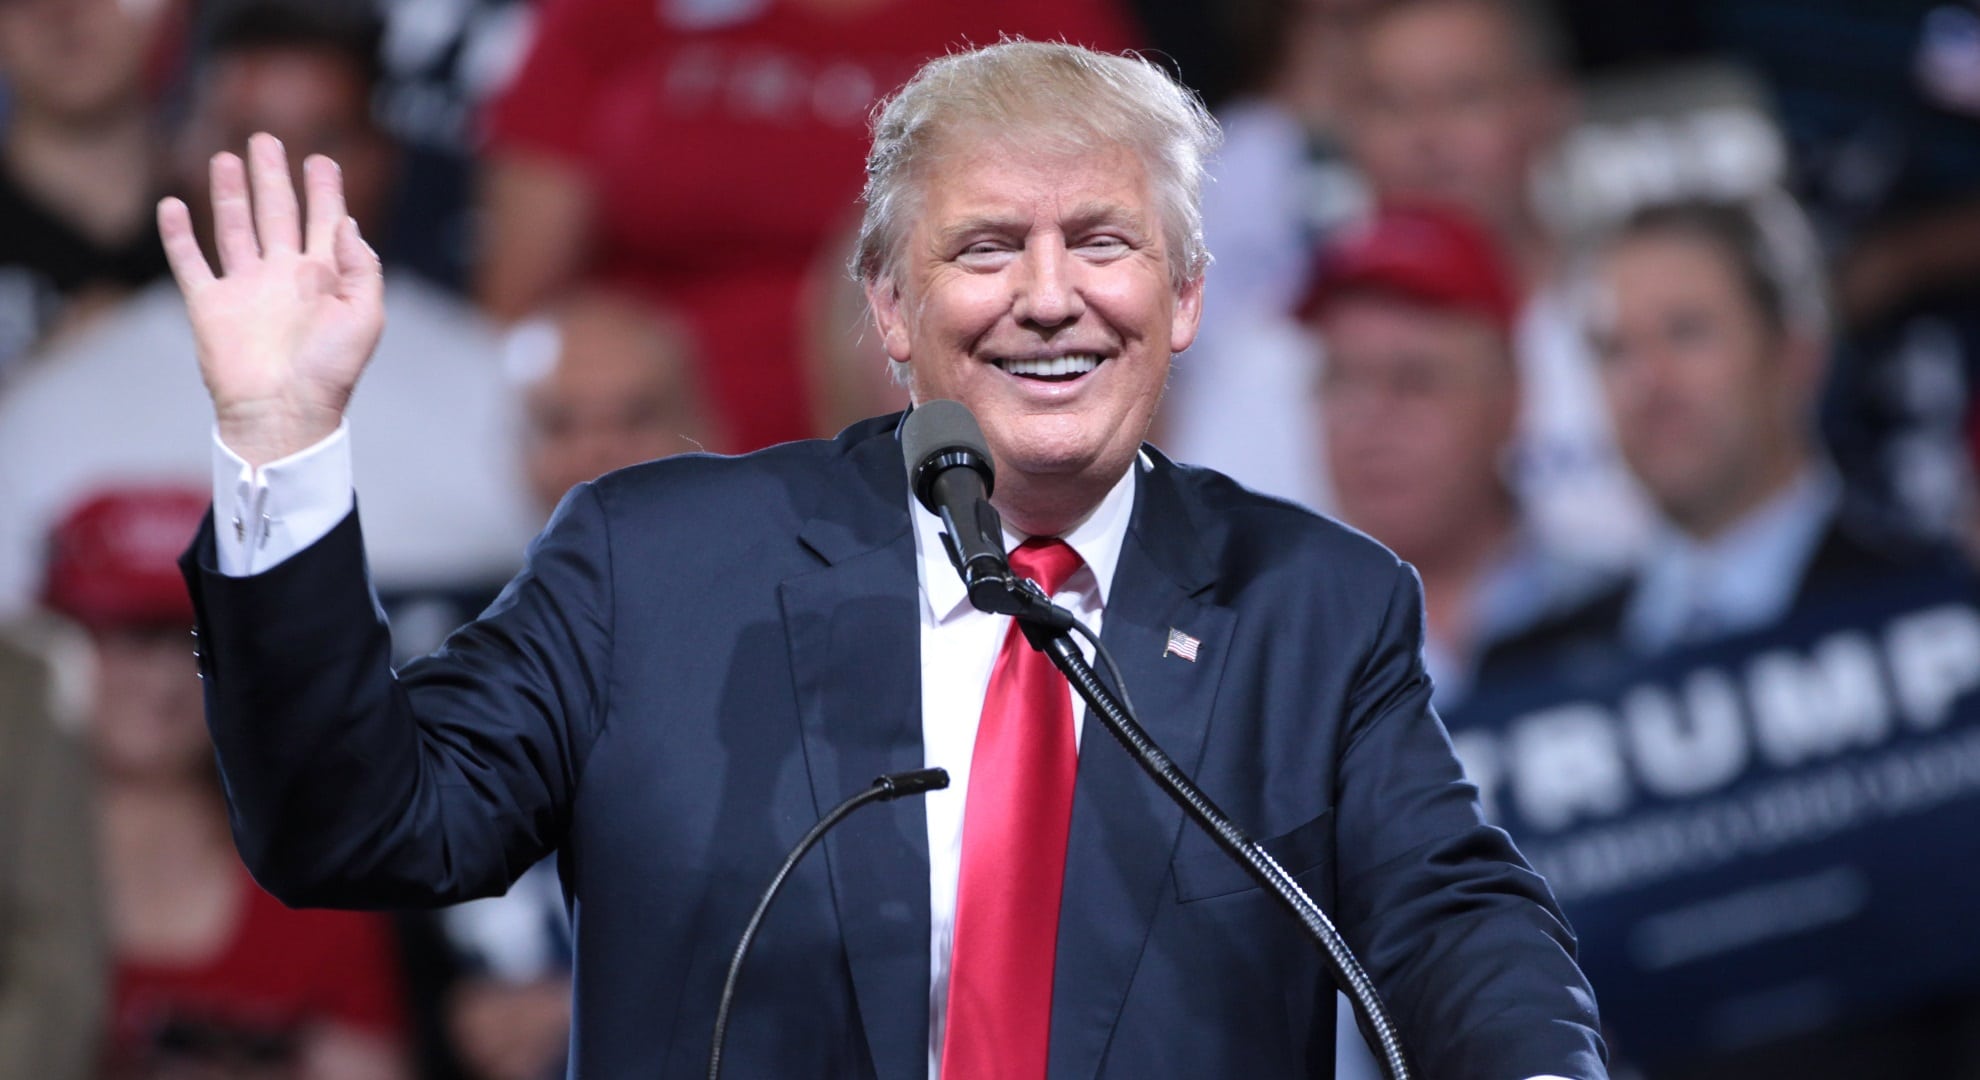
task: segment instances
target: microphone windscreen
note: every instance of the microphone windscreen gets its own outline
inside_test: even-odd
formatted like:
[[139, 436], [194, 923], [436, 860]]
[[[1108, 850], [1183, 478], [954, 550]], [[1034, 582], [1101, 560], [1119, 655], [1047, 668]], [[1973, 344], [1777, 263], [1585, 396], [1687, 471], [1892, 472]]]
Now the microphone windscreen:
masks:
[[889, 799], [905, 797], [948, 788], [950, 781], [949, 774], [942, 768], [932, 767], [918, 770], [883, 775], [875, 781], [875, 785], [886, 789], [888, 793], [882, 798]]
[[960, 456], [974, 456], [977, 460], [968, 463], [985, 477], [987, 487], [991, 480], [992, 456], [979, 424], [967, 407], [953, 400], [937, 399], [916, 405], [905, 418], [901, 430], [904, 464], [917, 497], [926, 503], [927, 467], [946, 454], [960, 452]]

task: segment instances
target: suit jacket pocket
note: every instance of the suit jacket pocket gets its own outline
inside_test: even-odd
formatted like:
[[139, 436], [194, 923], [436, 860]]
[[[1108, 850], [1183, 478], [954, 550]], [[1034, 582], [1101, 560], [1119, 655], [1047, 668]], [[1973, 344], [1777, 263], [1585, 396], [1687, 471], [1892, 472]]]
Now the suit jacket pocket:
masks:
[[[1178, 901], [1183, 903], [1259, 889], [1258, 885], [1237, 862], [1220, 849], [1182, 854], [1171, 863]], [[1263, 847], [1289, 875], [1297, 877], [1332, 860], [1334, 847], [1333, 828], [1333, 808], [1329, 807], [1311, 820], [1285, 833], [1260, 841]], [[1185, 828], [1194, 829], [1194, 825], [1186, 822]]]

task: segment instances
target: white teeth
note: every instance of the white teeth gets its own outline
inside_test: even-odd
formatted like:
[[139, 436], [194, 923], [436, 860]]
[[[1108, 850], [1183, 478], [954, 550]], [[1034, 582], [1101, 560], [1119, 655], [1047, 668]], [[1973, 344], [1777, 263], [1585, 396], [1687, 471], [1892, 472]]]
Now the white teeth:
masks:
[[1052, 358], [1026, 359], [1015, 359], [1000, 361], [1000, 366], [1009, 373], [1017, 375], [1048, 377], [1056, 376], [1083, 375], [1097, 368], [1101, 359], [1095, 354], [1074, 354]]

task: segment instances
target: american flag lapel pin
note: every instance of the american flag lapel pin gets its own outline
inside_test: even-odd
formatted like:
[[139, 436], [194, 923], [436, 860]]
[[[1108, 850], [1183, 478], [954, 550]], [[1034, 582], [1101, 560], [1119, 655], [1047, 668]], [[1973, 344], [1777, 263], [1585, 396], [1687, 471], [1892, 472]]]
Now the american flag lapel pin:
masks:
[[1175, 628], [1170, 628], [1163, 657], [1174, 655], [1192, 663], [1197, 660], [1200, 644], [1200, 640]]

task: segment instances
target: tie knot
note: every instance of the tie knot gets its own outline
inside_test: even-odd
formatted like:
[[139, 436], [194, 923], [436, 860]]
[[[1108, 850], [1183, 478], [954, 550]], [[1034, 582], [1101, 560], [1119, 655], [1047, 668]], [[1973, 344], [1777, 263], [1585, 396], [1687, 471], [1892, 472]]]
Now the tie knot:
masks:
[[1073, 548], [1060, 539], [1047, 537], [1026, 540], [1010, 553], [1009, 560], [1012, 569], [1018, 576], [1035, 580], [1048, 595], [1057, 593], [1074, 572], [1083, 564], [1083, 560]]

